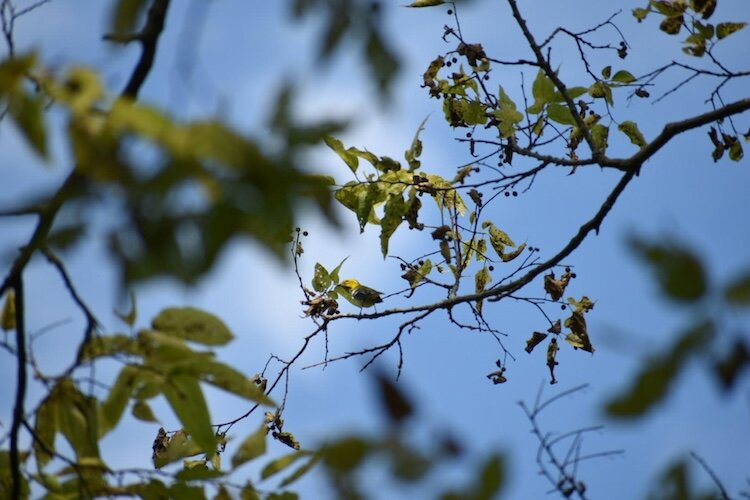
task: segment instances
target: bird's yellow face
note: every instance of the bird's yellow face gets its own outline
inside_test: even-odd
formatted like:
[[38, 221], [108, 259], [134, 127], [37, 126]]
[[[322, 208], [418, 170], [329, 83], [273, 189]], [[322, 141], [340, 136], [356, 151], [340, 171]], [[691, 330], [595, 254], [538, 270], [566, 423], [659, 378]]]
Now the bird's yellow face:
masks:
[[340, 284], [340, 286], [349, 290], [353, 290], [359, 287], [360, 283], [355, 279], [344, 279]]

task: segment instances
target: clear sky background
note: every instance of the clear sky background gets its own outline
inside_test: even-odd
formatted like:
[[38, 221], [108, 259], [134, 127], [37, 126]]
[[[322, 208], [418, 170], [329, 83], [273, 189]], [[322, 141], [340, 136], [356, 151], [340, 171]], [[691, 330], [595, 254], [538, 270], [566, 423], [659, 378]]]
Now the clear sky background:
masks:
[[[671, 394], [652, 414], [633, 425], [607, 421], [601, 407], [608, 397], [628, 384], [644, 356], [658, 352], [699, 313], [663, 302], [649, 273], [626, 248], [630, 235], [676, 238], [705, 256], [714, 283], [723, 283], [750, 264], [750, 174], [747, 161], [712, 163], [705, 129], [680, 136], [646, 164], [605, 222], [598, 237], [590, 237], [566, 263], [574, 265], [578, 276], [565, 295], [587, 295], [598, 302], [588, 317], [595, 355], [564, 348], [559, 352], [558, 385], [549, 387], [543, 352], [523, 352], [529, 333], [545, 324], [533, 308], [515, 303], [485, 304], [487, 321], [509, 335], [504, 343], [516, 356], [505, 385], [495, 386], [485, 378], [501, 354], [493, 338], [460, 331], [438, 313], [404, 341], [405, 361], [401, 384], [417, 405], [418, 423], [412, 431], [422, 439], [446, 428], [458, 436], [475, 459], [499, 449], [510, 459], [504, 498], [542, 498], [550, 487], [537, 475], [536, 444], [517, 401], [532, 401], [542, 383], [548, 396], [587, 382], [588, 389], [558, 403], [541, 422], [547, 432], [563, 432], [603, 422], [605, 429], [585, 439], [584, 452], [625, 449], [623, 457], [584, 462], [580, 472], [593, 498], [642, 498], [656, 472], [680, 455], [694, 450], [715, 470], [732, 496], [750, 488], [750, 398], [746, 374], [740, 389], [724, 396], [704, 364], [692, 363]], [[316, 63], [318, 18], [293, 22], [286, 2], [174, 0], [154, 68], [141, 93], [142, 101], [154, 103], [183, 118], [220, 116], [246, 133], [265, 138], [264, 121], [280, 84], [294, 83], [300, 119], [347, 118], [352, 125], [342, 136], [343, 142], [400, 159], [421, 120], [430, 115], [424, 138], [423, 168], [450, 176], [469, 154], [442, 120], [441, 104], [419, 87], [426, 64], [449, 48], [441, 39], [443, 25], [451, 21], [443, 9], [407, 9], [382, 1], [383, 23], [403, 65], [388, 103], [377, 100], [355, 49], [343, 50], [329, 64]], [[270, 353], [288, 358], [313, 326], [301, 317], [300, 294], [293, 272], [251, 241], [237, 241], [227, 249], [213, 271], [190, 290], [164, 279], [136, 287], [141, 327], [166, 306], [194, 305], [219, 315], [238, 337], [230, 347], [218, 350], [219, 358], [251, 375], [261, 370]], [[373, 394], [371, 376], [357, 373], [365, 359], [346, 360], [323, 369], [298, 370], [323, 359], [324, 345], [319, 341], [292, 372], [285, 424], [304, 445], [314, 446], [343, 432], [379, 432], [385, 424]], [[583, 168], [571, 177], [562, 171], [545, 173], [528, 193], [496, 203], [491, 219], [517, 240], [542, 248], [542, 258], [553, 254], [589, 219], [619, 177], [611, 172]], [[49, 66], [62, 69], [74, 63], [97, 67], [113, 94], [123, 87], [138, 53], [134, 48], [114, 48], [101, 41], [108, 18], [108, 1], [55, 0], [17, 23], [17, 50], [37, 49]], [[302, 212], [299, 225], [310, 232], [300, 266], [309, 281], [316, 261], [330, 268], [349, 255], [342, 272], [389, 294], [403, 287], [397, 262], [380, 256], [377, 227], [359, 235], [353, 214], [342, 212], [340, 231]], [[27, 272], [30, 332], [66, 320], [37, 340], [37, 356], [53, 370], [66, 366], [83, 323], [53, 270], [40, 260]], [[70, 166], [69, 150], [61, 137], [53, 137], [53, 164], [42, 166], [7, 122], [0, 125], [0, 173], [8, 185], [0, 191], [1, 208], [58, 185]], [[79, 290], [109, 332], [125, 330], [111, 311], [126, 306], [103, 240], [95, 238], [65, 259]], [[463, 33], [470, 42], [481, 42], [493, 58], [531, 57], [504, 2], [476, 0], [460, 8]], [[658, 31], [653, 18], [638, 25], [629, 10], [646, 2], [619, 2], [622, 12], [615, 20], [631, 47], [627, 60], [592, 58], [595, 69], [610, 64], [638, 75], [679, 56], [679, 42]], [[709, 109], [704, 101], [716, 82], [698, 80], [657, 104], [628, 101], [616, 94], [614, 116], [637, 121], [646, 138], [654, 137], [666, 121], [682, 119]], [[558, 24], [578, 32], [606, 19], [616, 11], [608, 2], [522, 2], [522, 6], [533, 32], [544, 38]], [[114, 467], [148, 467], [156, 427], [129, 420], [104, 441], [104, 458]], [[395, 334], [397, 319], [374, 322], [336, 322], [329, 335], [331, 354], [382, 342]], [[30, 220], [0, 219], [2, 268], [31, 232]], [[729, 38], [716, 55], [732, 69], [750, 68], [750, 29]], [[309, 166], [332, 174], [342, 183], [350, 179], [348, 168], [325, 147], [309, 151]], [[409, 258], [422, 254], [430, 236], [403, 230], [392, 239], [391, 253]], [[564, 79], [585, 86], [574, 46], [563, 44], [552, 53]], [[245, 412], [245, 405], [209, 390], [213, 420], [227, 421]], [[513, 66], [495, 69], [491, 85], [501, 84], [520, 105], [521, 72]], [[748, 20], [745, 0], [722, 0], [715, 16], [719, 20]], [[747, 334], [747, 316], [727, 313], [721, 335]], [[303, 498], [328, 498], [319, 476], [298, 482]], [[0, 422], [9, 423], [14, 383], [0, 385]], [[747, 84], [728, 84], [724, 94], [727, 102], [746, 95]], [[7, 356], [0, 364], [0, 378], [14, 381], [15, 365]], [[429, 498], [429, 493], [389, 490], [386, 498]], [[259, 425], [252, 417], [233, 429], [238, 440]], [[106, 226], [115, 211], [104, 207], [91, 234]], [[157, 413], [168, 430], [179, 425], [164, 405]], [[395, 374], [395, 356], [384, 356], [377, 368]], [[633, 146], [617, 142], [607, 153], [627, 155]], [[433, 488], [461, 472], [445, 471], [428, 485]], [[270, 443], [270, 456], [288, 452], [280, 443]], [[53, 113], [51, 121], [59, 126], [63, 117]], [[698, 472], [702, 484], [710, 484], [706, 474]], [[529, 89], [534, 73], [524, 75]]]

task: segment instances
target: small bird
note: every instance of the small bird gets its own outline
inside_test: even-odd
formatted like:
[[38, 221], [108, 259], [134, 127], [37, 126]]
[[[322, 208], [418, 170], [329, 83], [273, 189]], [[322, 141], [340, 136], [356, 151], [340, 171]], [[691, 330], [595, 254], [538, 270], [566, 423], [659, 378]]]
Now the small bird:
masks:
[[363, 285], [355, 279], [344, 279], [339, 286], [345, 290], [344, 296], [353, 304], [361, 308], [373, 307], [378, 303], [382, 302], [381, 294], [383, 293]]

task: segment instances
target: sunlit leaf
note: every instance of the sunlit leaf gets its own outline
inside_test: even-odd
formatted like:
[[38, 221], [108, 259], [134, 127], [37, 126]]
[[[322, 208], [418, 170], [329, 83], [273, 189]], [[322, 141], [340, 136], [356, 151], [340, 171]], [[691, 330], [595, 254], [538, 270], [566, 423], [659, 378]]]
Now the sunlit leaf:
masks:
[[345, 149], [343, 144], [340, 140], [329, 136], [324, 138], [326, 145], [339, 155], [344, 162], [348, 165], [352, 172], [356, 172], [359, 164], [359, 160], [356, 154], [349, 150]]
[[639, 147], [644, 147], [647, 143], [644, 137], [640, 131], [637, 124], [631, 121], [624, 121], [618, 125], [618, 129], [626, 135], [629, 139], [631, 143]]
[[421, 156], [423, 147], [420, 137], [420, 133], [424, 130], [427, 119], [427, 116], [420, 124], [416, 131], [410, 147], [404, 154], [405, 159], [409, 165], [409, 170], [412, 171], [417, 169], [422, 165], [418, 158]]
[[152, 321], [152, 327], [161, 332], [187, 340], [213, 346], [225, 344], [235, 338], [223, 322], [213, 314], [191, 307], [168, 308], [161, 311]]
[[568, 106], [563, 104], [553, 103], [548, 106], [547, 111], [547, 116], [552, 120], [558, 123], [565, 125], [575, 125], [575, 120]]
[[201, 381], [214, 385], [216, 387], [258, 403], [269, 406], [274, 406], [274, 402], [264, 392], [260, 386], [250, 379], [234, 368], [226, 364], [214, 361], [203, 361], [198, 366], [196, 371]]
[[325, 267], [321, 263], [316, 263], [314, 267], [314, 273], [312, 281], [312, 285], [314, 290], [318, 292], [321, 292], [327, 289], [332, 283], [331, 277]]
[[619, 70], [612, 76], [611, 80], [615, 82], [626, 84], [631, 83], [637, 80], [636, 77], [629, 72], [625, 70]]

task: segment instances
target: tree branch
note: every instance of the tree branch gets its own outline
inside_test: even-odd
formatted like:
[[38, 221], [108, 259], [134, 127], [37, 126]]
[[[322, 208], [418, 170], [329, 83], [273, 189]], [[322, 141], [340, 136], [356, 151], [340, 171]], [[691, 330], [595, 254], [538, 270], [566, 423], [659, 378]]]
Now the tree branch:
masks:
[[10, 460], [12, 483], [12, 493], [11, 498], [21, 498], [21, 482], [20, 457], [18, 445], [19, 431], [24, 418], [24, 403], [27, 385], [26, 363], [27, 363], [24, 302], [24, 290], [22, 277], [20, 273], [13, 277], [11, 286], [15, 293], [16, 350], [17, 364], [17, 373], [16, 392], [12, 423], [10, 433]]
[[642, 164], [653, 156], [673, 138], [682, 133], [723, 119], [750, 110], [750, 97], [726, 105], [720, 108], [677, 122], [667, 123], [659, 135], [630, 158], [620, 160], [605, 158], [600, 162], [603, 167], [611, 167], [626, 171], [639, 170]]
[[140, 89], [152, 68], [155, 57], [159, 39], [164, 27], [164, 22], [170, 2], [170, 0], [155, 0], [148, 12], [146, 24], [137, 38], [142, 44], [142, 54], [125, 88], [122, 92], [123, 97], [137, 98]]

